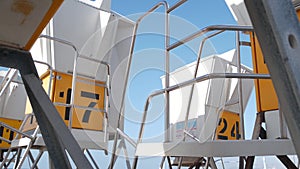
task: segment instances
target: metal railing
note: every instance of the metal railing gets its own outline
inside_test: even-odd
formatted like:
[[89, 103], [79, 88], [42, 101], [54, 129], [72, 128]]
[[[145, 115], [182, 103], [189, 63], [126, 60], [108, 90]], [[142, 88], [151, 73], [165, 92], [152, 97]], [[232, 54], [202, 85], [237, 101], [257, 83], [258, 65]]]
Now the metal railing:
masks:
[[[107, 117], [108, 119], [107, 111], [109, 103], [108, 104], [109, 100], [108, 98], [110, 91], [110, 65], [106, 62], [93, 58], [88, 57], [83, 55], [80, 55], [76, 46], [70, 42], [65, 40], [53, 37], [46, 35], [41, 35], [40, 38], [45, 38], [72, 47], [75, 52], [74, 62], [72, 76], [72, 80], [71, 95], [70, 104], [62, 103], [53, 103], [58, 106], [70, 107], [69, 114], [69, 122], [68, 126], [70, 130], [72, 129], [73, 109], [76, 108], [105, 113], [104, 114], [104, 128], [105, 136], [104, 140], [106, 141], [107, 129], [108, 122]], [[107, 78], [105, 84], [106, 97], [104, 99], [105, 104], [105, 108], [103, 109], [89, 108], [91, 107], [75, 105], [75, 95], [77, 76], [77, 62], [78, 58], [80, 58], [95, 62], [99, 64], [101, 64], [105, 66], [107, 70]]]
[[[39, 128], [37, 127], [32, 135], [27, 134], [22, 131], [30, 115], [28, 114], [24, 119], [19, 129], [17, 129], [2, 122], [0, 122], [0, 126], [2, 126], [16, 133], [16, 135], [13, 140], [11, 141], [6, 139], [1, 138], [1, 140], [2, 140], [10, 144], [12, 143], [12, 141], [18, 139], [20, 135], [24, 137], [26, 137], [30, 139], [31, 141], [29, 142], [33, 142], [36, 138], [37, 133], [38, 135]], [[9, 164], [12, 160], [13, 159], [9, 160], [8, 164], [6, 164], [7, 158], [8, 160], [9, 156], [13, 149], [10, 147], [7, 151], [0, 166], [0, 168], [2, 168], [6, 165], [8, 166]], [[21, 161], [16, 164], [20, 167], [24, 161], [22, 158]], [[28, 148], [26, 148], [26, 152], [28, 152]], [[14, 158], [15, 156], [11, 157]], [[29, 144], [28, 147], [30, 146]]]
[[[110, 65], [106, 62], [92, 58], [87, 57], [82, 55], [79, 55], [78, 51], [75, 45], [70, 42], [57, 38], [46, 35], [41, 35], [40, 38], [45, 38], [72, 47], [74, 50], [76, 54], [74, 61], [73, 73], [71, 98], [71, 102], [70, 104], [60, 103], [54, 103], [54, 105], [69, 107], [70, 107], [69, 122], [69, 129], [73, 128], [72, 127], [72, 109], [75, 108], [87, 110], [92, 111], [100, 112], [104, 113], [104, 127], [103, 129], [105, 133], [104, 136], [104, 142], [107, 141], [107, 128], [108, 122], [107, 118], [108, 118], [107, 114], [108, 104], [109, 99], [107, 97], [109, 96], [110, 90]], [[104, 86], [105, 88], [106, 96], [104, 102], [105, 100], [105, 108], [103, 109], [92, 108], [84, 106], [75, 105], [74, 102], [74, 98], [77, 75], [77, 60], [78, 58], [82, 58], [88, 60], [101, 64], [105, 66], [107, 70], [107, 78]], [[28, 118], [25, 118], [19, 130], [0, 122], [0, 125], [26, 137], [30, 138], [32, 140], [29, 144], [33, 144], [37, 134], [39, 130], [37, 126], [33, 135], [32, 136], [22, 132], [24, 126]], [[49, 80], [48, 90], [47, 92], [50, 98], [50, 95], [52, 86], [53, 72], [54, 70], [50, 64], [41, 61], [37, 61], [35, 60], [34, 62], [39, 64], [43, 64], [47, 66], [48, 67], [50, 79]], [[28, 145], [26, 149], [26, 152], [24, 156], [19, 163], [18, 166], [21, 166], [24, 161], [25, 157], [28, 153], [29, 149], [32, 145]], [[13, 78], [11, 78], [8, 83], [6, 83], [4, 87], [1, 91], [5, 91], [7, 85], [11, 82]], [[11, 141], [4, 138], [0, 138], [0, 139], [9, 143], [11, 143]], [[7, 153], [7, 154], [5, 158], [6, 160], [11, 151], [11, 147]], [[5, 164], [3, 163], [0, 165], [2, 166]], [[17, 136], [14, 138], [18, 138], [18, 134]]]
[[[241, 65], [240, 58], [240, 45], [244, 45], [240, 41], [239, 32], [252, 32], [254, 28], [247, 26], [220, 25], [212, 25], [214, 26], [209, 26], [202, 29], [186, 37], [181, 40], [170, 45], [166, 50], [169, 51], [174, 49], [196, 38], [209, 32], [217, 31], [203, 38], [200, 44], [199, 50], [197, 58], [196, 65], [193, 78], [192, 79], [157, 91], [148, 96], [144, 107], [144, 111], [142, 119], [141, 126], [138, 138], [137, 145], [142, 142], [143, 135], [145, 123], [147, 117], [149, 105], [153, 97], [175, 90], [188, 86], [192, 85], [190, 92], [187, 109], [185, 116], [184, 133], [184, 140], [186, 134], [189, 135], [187, 131], [187, 123], [191, 106], [192, 96], [193, 98], [193, 92], [195, 84], [201, 82], [212, 79], [221, 78], [227, 78], [250, 79], [270, 79], [270, 75], [264, 74], [247, 74], [241, 73], [241, 67], [245, 68]], [[236, 37], [237, 63], [236, 64], [238, 73], [213, 73], [198, 77], [197, 78], [198, 69], [200, 62], [202, 54], [204, 43], [209, 39], [226, 31], [233, 31], [237, 32]], [[240, 112], [241, 124], [244, 123], [243, 115], [242, 96], [241, 80], [239, 80], [238, 90], [239, 94]], [[135, 156], [134, 161], [134, 169], [137, 166], [138, 156]], [[180, 169], [182, 162], [182, 158], [180, 160], [179, 167]], [[169, 116], [167, 111], [165, 111], [165, 116]], [[242, 130], [242, 135], [244, 135], [244, 133]], [[241, 127], [244, 131], [242, 124]]]
[[[139, 134], [139, 138], [136, 144], [138, 145], [138, 144], [142, 142], [142, 137], [143, 135], [146, 118], [148, 114], [148, 109], [152, 98], [159, 95], [163, 94], [167, 91], [173, 91], [190, 85], [208, 80], [212, 79], [225, 78], [232, 78], [251, 79], [269, 79], [271, 78], [269, 74], [254, 74], [234, 73], [211, 73], [213, 74], [208, 74], [189, 80], [182, 83], [177, 84], [164, 89], [162, 89], [152, 93], [153, 94], [149, 95], [145, 104], [144, 109], [141, 125], [140, 131]], [[138, 157], [136, 155], [135, 159], [136, 161]]]
[[48, 67], [49, 73], [49, 79], [50, 77], [49, 81], [47, 94], [49, 95], [50, 98], [52, 84], [53, 74], [53, 67], [49, 64], [45, 62], [35, 60], [34, 62], [40, 64], [46, 65]]
[[[165, 6], [165, 13], [164, 11], [165, 17], [165, 77], [166, 75], [165, 82], [165, 86], [168, 87], [170, 86], [170, 81], [169, 77], [170, 71], [170, 56], [168, 48], [169, 48], [170, 42], [169, 16], [170, 11], [171, 12], [186, 2], [188, 1], [186, 0], [180, 0], [171, 7], [170, 8], [167, 2], [168, 1], [162, 1], [158, 3], [155, 5], [144, 14], [140, 17], [137, 20], [134, 27], [133, 35], [130, 48], [130, 53], [126, 71], [125, 80], [124, 90], [123, 91], [121, 103], [119, 116], [117, 129], [119, 129], [120, 118], [124, 115], [124, 105], [126, 90], [128, 82], [129, 74], [131, 66], [132, 58], [135, 45], [136, 36], [139, 24], [145, 17], [149, 15], [161, 6]], [[169, 123], [170, 119], [169, 114], [169, 91], [165, 91], [165, 109], [167, 116], [165, 116], [165, 129], [169, 129]], [[112, 169], [114, 164], [117, 145], [118, 135], [121, 132], [116, 132], [115, 135], [111, 161], [110, 166], [109, 168]], [[170, 141], [170, 134], [166, 133], [164, 137], [165, 137], [165, 141]], [[131, 140], [126, 137], [124, 138], [131, 142]], [[133, 165], [134, 169], [135, 167], [135, 162]]]
[[[107, 140], [107, 127], [108, 123], [107, 116], [108, 103], [109, 99], [107, 97], [109, 96], [110, 90], [109, 75], [110, 77], [110, 65], [106, 62], [101, 61], [96, 59], [87, 57], [85, 56], [79, 55], [78, 51], [75, 45], [74, 45], [70, 42], [57, 38], [46, 35], [41, 35], [40, 38], [44, 38], [58, 42], [72, 47], [74, 50], [76, 54], [74, 61], [73, 73], [71, 99], [72, 97], [71, 102], [70, 104], [60, 103], [53, 103], [54, 105], [61, 106], [70, 107], [69, 122], [69, 128], [71, 131], [72, 127], [72, 109], [75, 108], [87, 110], [92, 111], [100, 112], [104, 113], [104, 129], [103, 127], [104, 133], [104, 142], [108, 141]], [[107, 70], [107, 79], [104, 86], [105, 87], [106, 97], [104, 98], [105, 103], [105, 107], [104, 109], [100, 109], [83, 106], [75, 105], [74, 102], [74, 94], [76, 82], [77, 74], [77, 60], [79, 57], [88, 60], [101, 64], [106, 66]], [[2, 126], [11, 130], [17, 133], [17, 136], [14, 138], [17, 139], [19, 134], [29, 138], [31, 140], [29, 144], [26, 148], [25, 153], [18, 163], [18, 168], [20, 168], [34, 142], [39, 131], [39, 127], [38, 124], [36, 128], [34, 131], [33, 135], [29, 135], [25, 133], [22, 131], [25, 124], [28, 119], [29, 115], [27, 116], [26, 116], [19, 130], [12, 127], [4, 123], [0, 122], [0, 126]], [[46, 65], [48, 68], [50, 76], [49, 84], [47, 92], [50, 98], [50, 95], [52, 86], [53, 72], [54, 71], [50, 64], [40, 61], [34, 61], [35, 63], [42, 64]], [[6, 152], [5, 160], [7, 159], [9, 155], [13, 148], [9, 148], [7, 154]], [[0, 137], [0, 139], [9, 143], [11, 143], [11, 141], [4, 138]], [[33, 166], [36, 166], [38, 159], [35, 161], [31, 161], [33, 162]], [[1, 163], [1, 168], [5, 165], [5, 161]], [[39, 153], [39, 159], [42, 154], [43, 153]]]
[[[3, 78], [0, 85], [0, 96], [1, 98], [8, 87], [9, 85], [13, 80], [17, 74], [18, 70], [17, 69], [9, 68], [6, 74]], [[13, 75], [10, 75], [11, 74]]]
[[[126, 90], [129, 78], [129, 75], [132, 61], [135, 44], [137, 33], [138, 28], [141, 21], [147, 16], [153, 12], [161, 6], [165, 6], [165, 16], [166, 14], [165, 23], [165, 29], [166, 33], [165, 38], [165, 47], [166, 49], [169, 43], [169, 26], [168, 28], [169, 23], [168, 12], [169, 6], [167, 2], [165, 1], [161, 1], [154, 6], [150, 9], [144, 14], [138, 18], [134, 26], [133, 35], [131, 41], [130, 49], [129, 53], [129, 57], [126, 68], [125, 77], [124, 90], [123, 90], [119, 113], [117, 125], [117, 129], [119, 129], [121, 120], [121, 116], [122, 118], [124, 114], [124, 107]], [[112, 152], [112, 156], [109, 168], [112, 169], [114, 165], [116, 157], [116, 153], [118, 140], [118, 134], [121, 133], [117, 131], [115, 132], [113, 148]], [[168, 64], [166, 61], [166, 76], [168, 76], [169, 72], [167, 66], [168, 68]], [[166, 60], [169, 60], [168, 55], [166, 50]], [[167, 87], [169, 83], [166, 79], [166, 85]]]

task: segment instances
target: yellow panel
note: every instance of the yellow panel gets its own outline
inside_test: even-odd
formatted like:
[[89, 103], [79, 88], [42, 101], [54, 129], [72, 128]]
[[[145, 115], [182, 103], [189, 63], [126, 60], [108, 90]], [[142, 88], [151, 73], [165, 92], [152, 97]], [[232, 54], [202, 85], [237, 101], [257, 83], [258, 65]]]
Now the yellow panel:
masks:
[[[33, 130], [37, 127], [37, 122], [34, 116], [31, 116], [25, 123], [23, 129], [24, 132], [28, 131]], [[40, 77], [42, 81], [42, 85], [46, 92], [47, 94], [48, 92], [50, 80], [50, 71], [47, 71]], [[25, 114], [29, 114], [33, 113], [32, 107], [28, 98], [27, 96], [26, 108], [25, 110]], [[55, 78], [54, 78], [53, 78], [51, 84], [50, 96], [51, 102], [53, 98]], [[53, 77], [55, 77], [56, 73], [57, 72], [54, 72], [52, 73]]]
[[240, 123], [240, 119], [238, 114], [224, 111], [221, 115], [216, 132], [216, 139], [219, 140], [236, 140], [240, 139], [240, 127], [239, 129]]
[[[257, 105], [257, 111], [260, 112], [268, 111], [273, 110], [277, 110], [278, 108], [278, 98], [275, 91], [273, 84], [271, 80], [266, 80], [259, 79], [261, 80], [255, 80], [256, 95]], [[254, 71], [256, 73], [266, 74], [270, 74], [269, 73], [268, 69], [264, 61], [263, 55], [258, 41], [255, 35], [253, 33], [250, 35], [253, 61], [253, 65]], [[300, 10], [297, 10], [297, 13], [299, 19], [300, 17]]]
[[[105, 88], [103, 87], [104, 83], [85, 79], [79, 77], [76, 84], [75, 99], [75, 105], [100, 109], [104, 109], [104, 102]], [[86, 129], [95, 130], [103, 130], [103, 117], [105, 115], [101, 112], [84, 110], [79, 108], [75, 108], [73, 112], [72, 124], [72, 128]], [[71, 99], [71, 89], [72, 79], [71, 75], [62, 73], [57, 73], [55, 87], [54, 98], [54, 102], [66, 103], [70, 103]], [[69, 122], [69, 108], [61, 106], [56, 106], [58, 111], [65, 122], [67, 126]]]
[[[279, 109], [278, 108], [278, 100], [272, 81], [269, 79], [258, 79], [260, 80], [255, 80], [256, 95], [257, 105], [257, 112], [261, 112]], [[253, 64], [254, 72], [256, 73], [265, 74], [269, 74], [269, 72], [266, 65], [264, 61], [263, 55], [257, 39], [255, 35], [251, 34], [251, 44], [252, 50]]]
[[[41, 79], [43, 83], [42, 85], [46, 92], [47, 93], [48, 93], [50, 78], [50, 71], [48, 71], [44, 73], [41, 77]], [[25, 110], [25, 114], [31, 114], [33, 112], [32, 109], [30, 102], [27, 96], [26, 108]], [[50, 93], [51, 93], [50, 97], [51, 101], [53, 97], [53, 91], [52, 93], [53, 89], [54, 85], [53, 86], [55, 79], [52, 79], [51, 89], [52, 88]], [[56, 74], [56, 72], [53, 72], [53, 76], [57, 75]]]
[[[7, 128], [4, 128], [2, 125], [0, 128], [0, 137], [2, 137], [8, 140], [13, 140], [13, 139], [16, 135], [16, 133]], [[3, 118], [0, 118], [0, 121], [14, 128], [19, 129], [20, 126], [22, 122], [21, 120], [15, 120]], [[4, 141], [1, 141], [0, 139], [0, 149], [6, 149], [10, 147], [10, 144]]]

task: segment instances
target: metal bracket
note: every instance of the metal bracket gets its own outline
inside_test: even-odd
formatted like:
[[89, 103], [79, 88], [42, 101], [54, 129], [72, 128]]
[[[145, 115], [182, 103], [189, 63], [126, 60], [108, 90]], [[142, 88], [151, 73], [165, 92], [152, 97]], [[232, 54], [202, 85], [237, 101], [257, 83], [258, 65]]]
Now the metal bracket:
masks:
[[67, 151], [74, 162], [77, 168], [93, 168], [89, 162], [82, 152], [80, 147], [60, 116], [53, 104], [44, 90], [42, 86], [42, 82], [39, 78], [34, 62], [31, 56], [30, 52], [18, 49], [8, 47], [4, 46], [0, 46], [0, 66], [9, 67], [14, 68], [19, 70], [26, 90], [28, 96], [38, 123], [45, 143], [47, 147], [47, 149], [55, 167], [55, 168], [60, 169], [72, 168], [66, 153]]

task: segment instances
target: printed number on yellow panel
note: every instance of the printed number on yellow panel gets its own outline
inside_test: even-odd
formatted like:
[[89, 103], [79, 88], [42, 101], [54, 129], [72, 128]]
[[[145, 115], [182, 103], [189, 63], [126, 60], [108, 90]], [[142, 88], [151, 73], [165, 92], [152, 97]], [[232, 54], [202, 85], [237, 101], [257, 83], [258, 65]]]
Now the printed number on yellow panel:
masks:
[[223, 112], [221, 117], [220, 117], [217, 129], [217, 139], [220, 140], [237, 140], [241, 138], [239, 127], [239, 116], [236, 114], [235, 113]]
[[[98, 101], [100, 98], [100, 94], [90, 92], [82, 91], [80, 92], [82, 96], [80, 97], [85, 98]], [[88, 123], [90, 118], [91, 110], [85, 110], [83, 117], [81, 121], [85, 123]], [[71, 88], [69, 88], [68, 87], [67, 92], [66, 104], [70, 104], [71, 98]], [[66, 107], [65, 110], [65, 115], [64, 119], [67, 120], [69, 120], [70, 107]], [[87, 107], [92, 108], [94, 108], [97, 104], [97, 102], [91, 101]], [[60, 97], [62, 97], [64, 96], [64, 92], [60, 92]]]

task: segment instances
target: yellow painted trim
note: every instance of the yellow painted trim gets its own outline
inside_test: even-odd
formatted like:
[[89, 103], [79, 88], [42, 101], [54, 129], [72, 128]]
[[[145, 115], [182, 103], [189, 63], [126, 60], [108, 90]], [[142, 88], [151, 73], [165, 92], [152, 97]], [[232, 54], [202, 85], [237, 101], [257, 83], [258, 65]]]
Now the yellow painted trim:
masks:
[[63, 1], [64, 0], [53, 0], [53, 2], [51, 6], [44, 17], [42, 21], [37, 28], [23, 49], [28, 51], [33, 45], [45, 27], [49, 22], [58, 9], [61, 5]]

